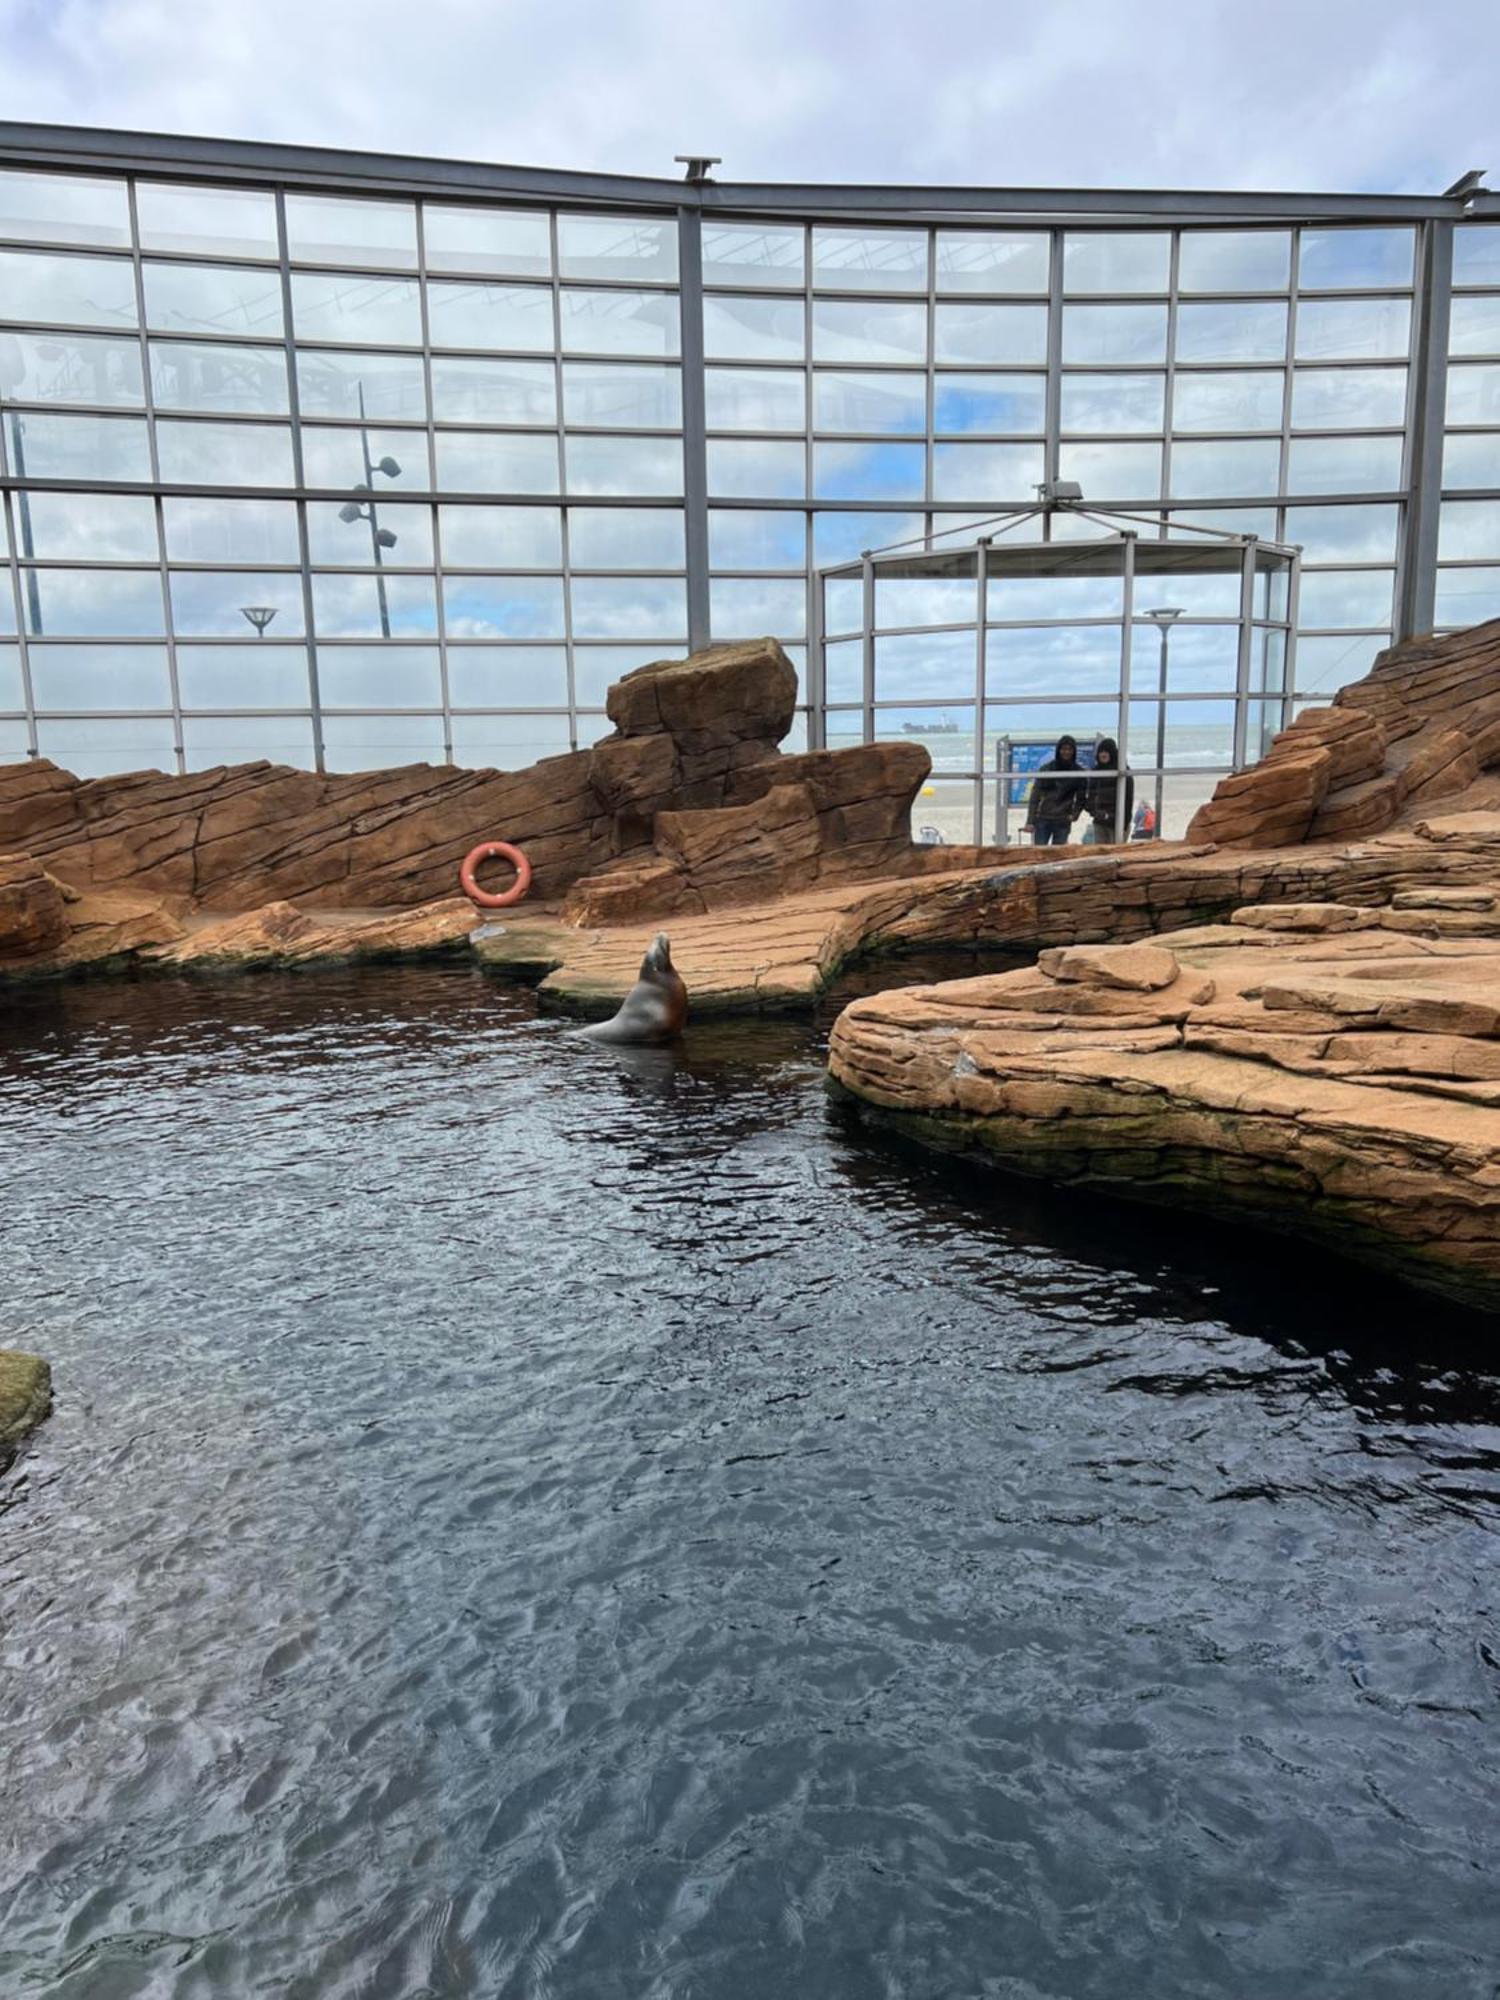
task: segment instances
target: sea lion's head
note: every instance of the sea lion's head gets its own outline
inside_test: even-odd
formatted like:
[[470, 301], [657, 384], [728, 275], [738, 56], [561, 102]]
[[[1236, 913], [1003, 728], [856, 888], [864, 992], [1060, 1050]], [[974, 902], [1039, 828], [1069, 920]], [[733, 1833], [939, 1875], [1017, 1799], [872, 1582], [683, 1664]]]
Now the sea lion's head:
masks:
[[644, 956], [641, 967], [641, 977], [645, 978], [653, 974], [671, 973], [675, 970], [671, 960], [669, 935], [664, 932], [658, 934]]

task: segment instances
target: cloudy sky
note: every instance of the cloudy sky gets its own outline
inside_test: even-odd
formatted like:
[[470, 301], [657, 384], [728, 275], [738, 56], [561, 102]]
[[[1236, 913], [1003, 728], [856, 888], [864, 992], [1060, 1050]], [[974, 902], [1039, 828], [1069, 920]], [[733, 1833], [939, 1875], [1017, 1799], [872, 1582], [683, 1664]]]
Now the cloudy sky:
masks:
[[1496, 84], [1500, 10], [1439, 0], [923, 0], [543, 0], [0, 0], [0, 69], [8, 118], [270, 139], [623, 172], [674, 173], [672, 155], [697, 149], [725, 156], [721, 178], [1438, 191], [1471, 166], [1500, 167]]

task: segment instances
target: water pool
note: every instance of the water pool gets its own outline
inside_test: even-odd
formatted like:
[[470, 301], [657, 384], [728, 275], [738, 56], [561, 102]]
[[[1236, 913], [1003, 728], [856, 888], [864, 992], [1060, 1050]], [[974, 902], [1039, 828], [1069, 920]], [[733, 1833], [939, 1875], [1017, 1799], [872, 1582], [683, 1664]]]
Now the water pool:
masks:
[[201, 984], [95, 982], [8, 999], [0, 1030], [1, 1338], [53, 1359], [58, 1412], [0, 1484], [0, 1993], [69, 1996], [565, 1996], [567, 2000], [1178, 2000], [1479, 2000], [1500, 1981], [1500, 1610], [1500, 1357], [1488, 1330], [1299, 1254], [988, 1179], [861, 1138], [825, 1100], [817, 1026], [701, 1027], [680, 1055], [622, 1055], [579, 1042], [522, 995], [458, 968]]

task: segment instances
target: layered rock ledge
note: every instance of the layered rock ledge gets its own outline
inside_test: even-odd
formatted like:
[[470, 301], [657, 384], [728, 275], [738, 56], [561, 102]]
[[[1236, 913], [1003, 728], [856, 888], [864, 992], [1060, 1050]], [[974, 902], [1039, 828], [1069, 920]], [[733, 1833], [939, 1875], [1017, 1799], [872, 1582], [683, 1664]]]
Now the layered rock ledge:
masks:
[[1182, 930], [1145, 945], [1057, 947], [1027, 970], [898, 991], [854, 1002], [835, 1022], [828, 1059], [831, 1083], [869, 1119], [927, 1144], [1059, 1183], [1265, 1225], [1340, 1249], [1454, 1299], [1500, 1311], [1500, 887], [1400, 891], [1386, 909], [1327, 903], [1239, 910], [1230, 923]]

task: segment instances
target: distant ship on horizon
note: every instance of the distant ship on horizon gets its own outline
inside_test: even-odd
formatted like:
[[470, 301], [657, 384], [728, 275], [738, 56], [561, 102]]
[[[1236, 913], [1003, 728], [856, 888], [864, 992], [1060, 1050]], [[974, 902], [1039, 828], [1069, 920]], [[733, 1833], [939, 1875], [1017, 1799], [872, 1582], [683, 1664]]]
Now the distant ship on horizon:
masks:
[[918, 736], [960, 734], [960, 725], [946, 713], [940, 721], [928, 724], [908, 721], [902, 724], [903, 733]]

